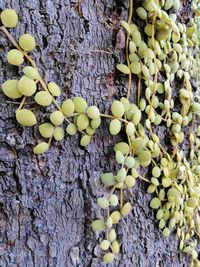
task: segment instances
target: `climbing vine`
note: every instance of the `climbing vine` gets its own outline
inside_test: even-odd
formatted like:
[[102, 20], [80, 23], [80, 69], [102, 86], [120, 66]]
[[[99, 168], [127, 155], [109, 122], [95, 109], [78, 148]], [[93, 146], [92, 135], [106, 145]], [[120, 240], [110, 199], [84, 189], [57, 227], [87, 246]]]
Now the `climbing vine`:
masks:
[[[117, 70], [128, 77], [128, 84], [127, 95], [118, 100], [113, 100], [110, 114], [104, 114], [95, 106], [91, 106], [81, 97], [77, 96], [72, 99], [65, 99], [60, 106], [56, 99], [61, 93], [60, 87], [53, 81], [46, 83], [42, 78], [35, 63], [29, 53], [37, 46], [34, 37], [28, 33], [23, 34], [17, 43], [7, 29], [16, 27], [19, 17], [13, 9], [8, 9], [1, 12], [1, 30], [8, 38], [15, 48], [10, 50], [7, 55], [7, 62], [15, 66], [21, 66], [25, 61], [29, 64], [22, 69], [23, 75], [19, 80], [7, 80], [2, 85], [3, 94], [12, 99], [22, 99], [16, 111], [16, 120], [23, 126], [32, 126], [37, 124], [36, 114], [25, 106], [29, 98], [34, 96], [35, 103], [44, 107], [54, 104], [55, 109], [43, 124], [39, 125], [39, 131], [44, 140], [38, 143], [33, 149], [34, 154], [41, 154], [49, 150], [52, 140], [61, 141], [65, 135], [65, 131], [69, 135], [81, 134], [80, 146], [88, 146], [103, 118], [109, 120], [109, 130], [111, 135], [116, 135], [124, 130], [127, 138], [115, 144], [114, 148], [116, 161], [119, 165], [117, 173], [103, 173], [100, 178], [103, 184], [107, 189], [104, 196], [97, 196], [97, 206], [102, 209], [101, 216], [92, 222], [92, 227], [95, 232], [104, 232], [100, 236], [99, 245], [103, 252], [103, 261], [111, 264], [120, 250], [121, 245], [117, 239], [116, 226], [122, 218], [130, 213], [132, 208], [128, 194], [134, 186], [138, 178], [148, 184], [147, 190], [152, 196], [150, 207], [155, 210], [159, 228], [165, 237], [175, 230], [179, 239], [179, 249], [191, 256], [191, 266], [200, 266], [196, 249], [200, 235], [200, 149], [200, 127], [198, 123], [200, 115], [200, 99], [198, 82], [199, 60], [199, 39], [197, 29], [199, 22], [199, 1], [193, 1], [193, 10], [194, 18], [191, 18], [187, 26], [178, 20], [177, 15], [181, 8], [181, 0], [160, 0], [141, 1], [139, 6], [134, 8], [132, 0], [130, 0], [129, 16], [127, 21], [120, 21], [126, 32], [126, 64], [121, 63], [117, 65]], [[160, 127], [165, 127], [167, 135], [171, 144], [165, 147], [159, 135]], [[132, 78], [138, 80], [136, 104], [132, 101], [133, 91]], [[140, 176], [141, 168], [148, 168], [151, 174], [146, 177]], [[137, 14], [137, 22], [143, 26], [144, 32], [140, 31], [140, 27], [133, 23], [133, 13]], [[65, 130], [63, 125], [64, 120], [68, 124]], [[183, 148], [185, 143], [189, 144], [188, 149]]]

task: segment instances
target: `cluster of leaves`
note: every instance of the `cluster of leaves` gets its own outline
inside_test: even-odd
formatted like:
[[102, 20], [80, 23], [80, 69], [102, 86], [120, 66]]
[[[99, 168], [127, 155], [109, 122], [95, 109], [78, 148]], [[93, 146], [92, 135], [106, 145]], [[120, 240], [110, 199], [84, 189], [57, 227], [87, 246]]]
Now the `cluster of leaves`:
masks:
[[[146, 192], [154, 194], [149, 206], [156, 211], [156, 217], [159, 222], [159, 226], [165, 238], [175, 229], [180, 240], [179, 249], [191, 256], [192, 260], [191, 266], [200, 266], [196, 249], [197, 243], [196, 237], [200, 237], [200, 218], [199, 214], [200, 202], [199, 198], [200, 194], [200, 141], [199, 137], [200, 131], [200, 126], [196, 127], [194, 122], [198, 121], [200, 116], [199, 88], [194, 95], [192, 88], [191, 81], [198, 69], [198, 59], [195, 53], [199, 51], [197, 45], [197, 27], [195, 21], [191, 19], [188, 27], [177, 20], [177, 14], [181, 6], [180, 0], [147, 1], [143, 0], [140, 7], [136, 10], [138, 17], [143, 21], [145, 38], [143, 39], [138, 27], [131, 22], [133, 5], [131, 0], [129, 22], [124, 21], [120, 22], [127, 32], [127, 45], [126, 50], [127, 64], [117, 64], [118, 70], [125, 74], [129, 75], [129, 91], [131, 87], [132, 74], [138, 77], [138, 98], [137, 105], [124, 98], [112, 104], [111, 111], [115, 118], [110, 123], [110, 134], [118, 134], [121, 129], [121, 124], [124, 122], [127, 136], [127, 142], [121, 142], [115, 145], [116, 160], [121, 166], [117, 174], [107, 173], [101, 176], [101, 180], [105, 186], [110, 186], [112, 195], [118, 188], [120, 192], [119, 210], [111, 204], [109, 200], [110, 196], [104, 197], [108, 205], [103, 207], [97, 202], [98, 206], [107, 210], [106, 216], [93, 222], [94, 226], [101, 219], [102, 230], [106, 230], [106, 237], [103, 242], [109, 242], [110, 246], [107, 246], [104, 260], [107, 264], [112, 262], [116, 253], [108, 234], [123, 215], [123, 192], [131, 190], [135, 183], [136, 177], [144, 180], [149, 184]], [[163, 148], [159, 137], [155, 132], [159, 132], [159, 126], [165, 126], [169, 135], [172, 147]], [[152, 177], [143, 178], [139, 174], [139, 168], [150, 166]], [[189, 152], [182, 149], [187, 140], [190, 144], [189, 159], [185, 158]], [[173, 96], [177, 94], [177, 84], [177, 80], [181, 86], [178, 92], [179, 101], [175, 104]], [[128, 209], [127, 215], [131, 210], [131, 204], [127, 201]], [[186, 129], [190, 129], [188, 138]]]
[[[7, 97], [14, 99], [22, 98], [22, 102], [16, 112], [16, 119], [22, 126], [34, 126], [37, 122], [37, 118], [32, 111], [24, 107], [26, 99], [33, 96], [38, 105], [47, 107], [53, 103], [57, 110], [53, 111], [49, 117], [50, 121], [44, 123], [39, 126], [39, 131], [43, 138], [48, 138], [48, 142], [40, 142], [34, 149], [34, 154], [40, 154], [48, 150], [53, 136], [56, 141], [62, 141], [65, 132], [62, 126], [64, 119], [68, 124], [66, 130], [67, 134], [74, 135], [78, 131], [83, 135], [80, 142], [82, 146], [88, 145], [96, 129], [101, 125], [101, 118], [110, 118], [109, 130], [112, 135], [118, 135], [124, 128], [127, 138], [114, 145], [115, 158], [119, 166], [117, 173], [106, 173], [101, 175], [101, 181], [110, 192], [97, 198], [97, 204], [102, 210], [102, 216], [93, 221], [92, 227], [95, 232], [105, 232], [105, 237], [100, 236], [100, 246], [104, 254], [103, 258], [106, 263], [112, 263], [120, 250], [120, 245], [115, 228], [122, 218], [130, 213], [132, 208], [129, 200], [124, 200], [125, 192], [131, 191], [137, 179], [142, 179], [148, 183], [147, 193], [154, 194], [149, 206], [156, 211], [156, 217], [163, 234], [166, 238], [175, 229], [180, 240], [179, 248], [191, 256], [192, 260], [191, 266], [199, 266], [198, 256], [196, 251], [197, 241], [196, 236], [200, 236], [200, 217], [198, 213], [200, 206], [200, 151], [200, 126], [196, 127], [194, 122], [199, 120], [200, 115], [199, 90], [194, 94], [192, 88], [191, 81], [197, 71], [197, 57], [194, 52], [198, 52], [197, 44], [196, 23], [192, 18], [188, 27], [177, 21], [177, 13], [181, 5], [180, 0], [143, 0], [140, 7], [136, 10], [138, 17], [144, 25], [145, 38], [143, 39], [138, 27], [131, 22], [134, 1], [130, 0], [130, 12], [128, 22], [121, 22], [127, 33], [127, 44], [126, 48], [127, 64], [117, 64], [118, 70], [129, 77], [127, 97], [123, 97], [119, 100], [114, 100], [111, 107], [111, 114], [101, 114], [96, 106], [89, 106], [83, 98], [77, 96], [72, 99], [66, 99], [60, 107], [55, 98], [60, 96], [61, 92], [59, 87], [55, 82], [45, 83], [42, 79], [34, 62], [27, 53], [35, 49], [35, 39], [29, 34], [25, 34], [20, 37], [18, 45], [13, 39], [6, 28], [11, 28], [17, 25], [18, 17], [15, 11], [10, 9], [1, 12], [2, 30], [16, 47], [7, 53], [8, 63], [17, 66], [23, 65], [25, 57], [31, 66], [23, 67], [23, 76], [18, 80], [8, 80], [2, 86], [2, 90]], [[158, 134], [160, 126], [165, 126], [168, 132], [173, 150], [169, 147], [164, 149]], [[138, 80], [138, 92], [137, 103], [133, 103], [129, 99], [133, 74]], [[179, 81], [181, 85], [178, 93], [179, 99], [177, 104], [173, 98], [175, 81]], [[189, 159], [187, 159], [181, 145], [188, 140], [190, 144]], [[151, 168], [151, 177], [143, 177], [139, 174], [141, 168]], [[198, 6], [194, 4], [195, 13], [199, 14]], [[189, 129], [189, 138], [187, 138], [185, 129]]]
[[[61, 96], [61, 89], [56, 83], [52, 81], [47, 84], [43, 81], [34, 62], [28, 53], [35, 49], [36, 45], [34, 37], [28, 33], [21, 35], [19, 39], [19, 44], [16, 43], [6, 28], [12, 28], [16, 26], [18, 22], [18, 16], [14, 9], [8, 9], [1, 12], [1, 21], [3, 25], [1, 28], [11, 41], [15, 47], [15, 49], [11, 49], [7, 54], [7, 60], [11, 65], [19, 67], [24, 63], [25, 57], [32, 66], [26, 66], [22, 69], [23, 75], [19, 80], [13, 80], [15, 79], [5, 81], [2, 85], [2, 92], [8, 97], [12, 99], [22, 99], [20, 106], [16, 111], [16, 118], [19, 124], [23, 126], [32, 126], [37, 124], [37, 119], [35, 114], [29, 109], [24, 107], [28, 98], [33, 97], [36, 103], [41, 106], [46, 107], [50, 106], [53, 103], [57, 110], [53, 111], [49, 116], [49, 121], [39, 125], [39, 131], [42, 137], [48, 139], [48, 141], [41, 141], [34, 147], [33, 152], [36, 154], [41, 154], [48, 151], [50, 145], [53, 137], [57, 141], [62, 141], [65, 135], [65, 131], [62, 125], [65, 120], [68, 124], [66, 128], [66, 133], [69, 135], [74, 135], [79, 131], [82, 135], [80, 142], [81, 146], [85, 146], [89, 144], [92, 137], [97, 129], [100, 125], [101, 121], [99, 109], [95, 106], [88, 107], [87, 102], [81, 97], [76, 96], [72, 99], [67, 99], [62, 102], [60, 107], [55, 98]], [[72, 117], [73, 121], [68, 120]]]

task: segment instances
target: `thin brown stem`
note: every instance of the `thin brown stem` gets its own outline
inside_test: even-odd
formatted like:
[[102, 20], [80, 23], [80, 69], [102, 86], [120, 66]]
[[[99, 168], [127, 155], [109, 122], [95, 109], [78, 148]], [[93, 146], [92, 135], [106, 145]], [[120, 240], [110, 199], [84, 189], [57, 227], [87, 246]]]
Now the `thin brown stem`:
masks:
[[172, 161], [177, 154], [178, 150], [178, 142], [176, 138], [176, 145], [173, 152], [172, 159]]
[[139, 78], [138, 83], [138, 100], [137, 98], [138, 105], [138, 107], [140, 102], [141, 88], [141, 78]]
[[[127, 94], [127, 98], [128, 100], [130, 96], [131, 86], [132, 81], [131, 83], [132, 79], [132, 75], [130, 71], [128, 81], [128, 89]], [[130, 65], [129, 61], [128, 63], [128, 67]]]
[[140, 175], [138, 175], [139, 178], [148, 183], [152, 183], [151, 182], [142, 176]]
[[127, 120], [113, 116], [112, 115], [104, 114], [101, 113], [100, 116], [103, 117], [110, 119], [117, 119], [127, 124], [129, 123]]
[[72, 114], [67, 116], [67, 118], [70, 118], [75, 117], [81, 114], [79, 113], [74, 113]]
[[150, 160], [153, 162], [154, 166], [157, 166], [157, 163], [152, 159]]
[[[195, 119], [194, 121], [195, 116], [193, 113], [191, 125], [189, 133], [190, 136], [190, 134], [194, 135], [194, 123]], [[190, 151], [194, 150], [193, 149], [194, 144], [193, 139], [192, 141], [189, 137], [190, 145]]]
[[[130, 36], [127, 32], [126, 45], [126, 56], [127, 64], [130, 70], [129, 52], [129, 42]], [[131, 71], [130, 71], [128, 79], [128, 86], [127, 95], [127, 99], [129, 99], [130, 95], [132, 80], [132, 76]], [[133, 0], [130, 0], [129, 11], [128, 24], [130, 24], [132, 19], [133, 11]]]
[[24, 105], [26, 98], [26, 96], [24, 96], [17, 110], [15, 111], [17, 112], [22, 109], [22, 108]]
[[48, 144], [50, 147], [51, 143], [53, 136], [51, 136], [48, 141]]
[[129, 11], [128, 24], [132, 23], [131, 22], [133, 13], [133, 0], [130, 0], [129, 9]]
[[121, 188], [120, 191], [120, 211], [122, 209], [123, 205], [123, 188]]
[[[163, 146], [159, 143], [158, 144], [160, 148], [163, 152], [164, 154], [168, 155], [167, 151], [165, 150]], [[152, 128], [150, 127], [149, 131], [150, 130], [151, 137], [153, 134], [154, 134]], [[162, 157], [162, 154], [161, 155]]]
[[153, 92], [150, 104], [150, 108], [148, 116], [148, 117], [150, 120], [152, 109], [154, 97], [156, 93], [157, 80], [158, 76], [157, 64], [156, 59], [155, 38], [154, 36], [155, 32], [155, 26], [157, 14], [157, 13], [156, 11], [153, 17], [152, 26], [152, 40], [154, 51], [154, 69], [155, 73], [154, 80], [154, 85]]

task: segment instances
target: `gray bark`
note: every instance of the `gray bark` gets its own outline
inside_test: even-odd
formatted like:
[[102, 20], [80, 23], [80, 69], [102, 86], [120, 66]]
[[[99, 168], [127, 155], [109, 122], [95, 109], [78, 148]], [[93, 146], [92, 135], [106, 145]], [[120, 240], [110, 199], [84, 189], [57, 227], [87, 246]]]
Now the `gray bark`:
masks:
[[[100, 173], [115, 170], [113, 147], [117, 139], [109, 136], [107, 122], [103, 123], [92, 141], [91, 145], [84, 149], [79, 146], [79, 136], [67, 137], [61, 142], [54, 141], [49, 152], [41, 156], [33, 155], [32, 148], [40, 138], [37, 127], [27, 128], [17, 125], [14, 113], [17, 106], [15, 102], [11, 102], [0, 92], [1, 99], [0, 104], [0, 267], [66, 267], [77, 266], [84, 267], [89, 266], [98, 267], [103, 266], [101, 254], [98, 245], [101, 235], [94, 234], [91, 229], [91, 222], [100, 214], [96, 204], [96, 198], [103, 195], [105, 190], [99, 181]], [[10, 30], [16, 39], [25, 32], [33, 33], [37, 41], [37, 49], [32, 53], [43, 76], [46, 81], [56, 81], [62, 88], [62, 95], [58, 101], [77, 95], [82, 96], [87, 99], [88, 103], [98, 105], [103, 113], [107, 111], [113, 99], [126, 94], [126, 78], [116, 76], [115, 71], [116, 62], [123, 60], [124, 36], [122, 31], [118, 32], [119, 20], [127, 18], [128, 10], [128, 1], [97, 0], [98, 8], [93, 0], [82, 0], [80, 4], [82, 15], [78, 13], [77, 5], [78, 1], [62, 0], [9, 0], [5, 1], [1, 0], [1, 8], [12, 7], [19, 13], [20, 22], [15, 30]], [[132, 193], [131, 201], [133, 208], [131, 215], [121, 221], [117, 229], [121, 245], [121, 252], [114, 265], [122, 267], [153, 267], [157, 266], [166, 267], [179, 267], [188, 266], [188, 259], [178, 249], [178, 242], [174, 233], [168, 238], [164, 238], [158, 228], [154, 212], [148, 207], [151, 196], [146, 193], [147, 185], [138, 181]], [[9, 78], [18, 78], [21, 71], [6, 63], [6, 53], [12, 46], [6, 37], [1, 32], [0, 39], [1, 52], [0, 63], [0, 83]], [[30, 100], [27, 106], [35, 110], [39, 122], [44, 122], [53, 108], [44, 109], [34, 105]], [[116, 56], [106, 53], [110, 50], [115, 52]]]

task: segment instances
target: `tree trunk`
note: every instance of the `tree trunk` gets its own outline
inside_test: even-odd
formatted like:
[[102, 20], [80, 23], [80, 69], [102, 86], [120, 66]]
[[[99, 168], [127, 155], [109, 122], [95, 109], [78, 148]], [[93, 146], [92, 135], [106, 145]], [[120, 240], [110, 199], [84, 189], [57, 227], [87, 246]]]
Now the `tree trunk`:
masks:
[[[38, 156], [34, 155], [32, 151], [33, 147], [40, 138], [37, 127], [28, 128], [17, 125], [15, 118], [16, 102], [11, 102], [0, 92], [2, 100], [0, 106], [0, 201], [1, 205], [0, 216], [0, 267], [40, 267], [103, 266], [101, 253], [98, 247], [99, 236], [92, 232], [91, 223], [99, 214], [99, 210], [96, 205], [96, 198], [103, 195], [105, 189], [100, 182], [99, 178], [101, 173], [115, 170], [113, 147], [117, 139], [110, 136], [108, 130], [108, 122], [104, 121], [88, 148], [80, 148], [79, 143], [79, 136], [67, 137], [61, 142], [53, 142], [48, 153]], [[16, 40], [25, 32], [33, 33], [37, 41], [37, 49], [32, 54], [36, 61], [40, 71], [46, 81], [54, 81], [62, 87], [62, 95], [58, 101], [78, 95], [84, 97], [90, 105], [95, 103], [103, 113], [108, 110], [113, 99], [127, 94], [127, 84], [126, 77], [115, 75], [115, 69], [116, 63], [124, 60], [125, 37], [123, 31], [119, 29], [119, 21], [127, 18], [129, 5], [128, 1], [112, 0], [82, 0], [78, 6], [78, 0], [27, 0], [1, 1], [1, 9], [10, 7], [15, 9], [19, 15], [20, 22], [16, 29], [10, 31]], [[119, 240], [122, 245], [120, 254], [115, 262], [114, 266], [126, 267], [179, 267], [188, 266], [188, 259], [178, 249], [178, 241], [174, 233], [169, 238], [164, 238], [158, 228], [154, 212], [148, 207], [151, 196], [146, 193], [147, 185], [142, 182], [138, 181], [132, 193], [131, 201], [133, 208], [131, 215], [122, 220], [118, 227]], [[19, 78], [21, 70], [6, 63], [6, 53], [12, 46], [5, 36], [1, 31], [0, 83], [10, 78]], [[45, 122], [53, 107], [45, 109], [40, 108], [30, 101], [27, 105], [36, 112], [39, 123]], [[187, 11], [191, 5], [190, 1], [181, 1], [187, 4]], [[132, 100], [137, 92], [132, 90]], [[191, 14], [189, 10], [186, 15], [186, 19]]]

